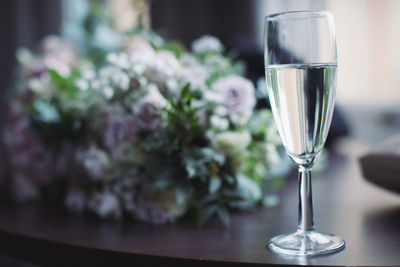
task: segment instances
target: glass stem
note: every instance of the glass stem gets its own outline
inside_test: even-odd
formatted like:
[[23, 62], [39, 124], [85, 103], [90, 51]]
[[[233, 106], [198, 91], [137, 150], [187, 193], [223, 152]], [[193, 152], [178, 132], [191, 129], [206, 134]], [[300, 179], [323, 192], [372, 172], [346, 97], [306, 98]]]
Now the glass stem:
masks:
[[299, 209], [298, 226], [298, 230], [303, 232], [310, 231], [314, 231], [313, 208], [312, 196], [311, 173], [311, 169], [303, 166], [299, 166]]

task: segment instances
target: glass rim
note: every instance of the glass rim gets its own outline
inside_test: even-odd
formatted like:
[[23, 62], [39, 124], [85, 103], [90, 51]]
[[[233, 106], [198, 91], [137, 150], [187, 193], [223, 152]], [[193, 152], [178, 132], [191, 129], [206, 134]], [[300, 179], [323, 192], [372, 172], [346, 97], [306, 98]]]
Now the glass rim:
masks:
[[[265, 22], [269, 21], [280, 20], [300, 20], [317, 18], [324, 17], [332, 17], [332, 13], [326, 10], [300, 10], [298, 11], [287, 11], [275, 13], [265, 16]], [[313, 15], [311, 16], [303, 16], [305, 15]]]

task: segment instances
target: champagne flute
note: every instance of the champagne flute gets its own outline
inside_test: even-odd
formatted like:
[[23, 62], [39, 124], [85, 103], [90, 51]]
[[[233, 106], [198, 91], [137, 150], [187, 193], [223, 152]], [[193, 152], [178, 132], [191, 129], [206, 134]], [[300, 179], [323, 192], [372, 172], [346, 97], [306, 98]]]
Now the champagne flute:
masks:
[[311, 170], [322, 150], [328, 133], [333, 113], [336, 83], [337, 56], [335, 30], [332, 14], [326, 11], [297, 11], [293, 12], [286, 12], [270, 15], [265, 18], [264, 33], [265, 73], [270, 102], [274, 117], [279, 133], [288, 155], [298, 166], [299, 172], [299, 214], [297, 232], [276, 236], [269, 241], [268, 246], [273, 252], [280, 254], [305, 256], [323, 254], [334, 252], [344, 248], [344, 240], [338, 236], [319, 233], [314, 229], [311, 183]]

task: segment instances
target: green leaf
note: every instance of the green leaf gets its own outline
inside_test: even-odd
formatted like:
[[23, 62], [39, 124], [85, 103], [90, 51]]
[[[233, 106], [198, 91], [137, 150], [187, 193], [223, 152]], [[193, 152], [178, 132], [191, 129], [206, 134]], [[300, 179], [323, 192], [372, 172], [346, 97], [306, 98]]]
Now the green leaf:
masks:
[[221, 221], [224, 225], [226, 227], [228, 227], [230, 224], [230, 218], [229, 213], [227, 209], [223, 207], [219, 207], [217, 210], [217, 214]]
[[215, 178], [211, 178], [209, 184], [209, 192], [212, 194], [217, 192], [221, 187], [222, 183], [221, 184], [221, 179], [217, 177], [213, 177]]
[[77, 93], [77, 89], [74, 82], [74, 78], [72, 77], [64, 77], [61, 75], [55, 70], [48, 70], [49, 73], [53, 83], [60, 91], [65, 93], [70, 96], [72, 96]]
[[242, 196], [237, 194], [226, 192], [222, 195], [222, 196], [224, 200], [229, 201], [227, 202], [232, 202], [243, 201], [246, 199]]
[[186, 50], [184, 46], [181, 43], [177, 42], [168, 42], [159, 47], [157, 47], [157, 50], [162, 50], [162, 49], [171, 51], [172, 52], [178, 57], [180, 57]]
[[230, 206], [235, 208], [242, 209], [247, 209], [256, 205], [262, 198], [262, 193], [261, 189], [258, 185], [258, 184], [248, 177], [240, 173], [236, 175], [237, 182], [236, 187], [234, 193], [242, 197], [244, 199], [241, 201], [230, 202]]
[[180, 100], [183, 104], [187, 104], [190, 105], [191, 101], [194, 97], [190, 90], [191, 88], [191, 84], [189, 83], [187, 83], [184, 87], [181, 92]]
[[49, 123], [56, 123], [60, 121], [60, 115], [56, 107], [53, 105], [44, 101], [38, 99], [34, 101], [33, 106], [34, 110], [36, 114], [35, 118], [40, 121], [42, 122]]
[[175, 189], [175, 195], [176, 201], [178, 205], [183, 205], [185, 202], [186, 196], [186, 192], [185, 188], [181, 186], [177, 186]]
[[201, 211], [198, 217], [197, 223], [199, 227], [200, 226], [201, 226], [217, 212], [217, 206], [213, 205], [206, 207], [205, 209]]
[[196, 176], [196, 168], [195, 168], [193, 163], [189, 161], [189, 163], [188, 161], [185, 165], [185, 168], [188, 174], [188, 178], [192, 178]]
[[155, 189], [165, 189], [171, 185], [172, 181], [167, 179], [160, 179], [156, 180], [152, 186]]

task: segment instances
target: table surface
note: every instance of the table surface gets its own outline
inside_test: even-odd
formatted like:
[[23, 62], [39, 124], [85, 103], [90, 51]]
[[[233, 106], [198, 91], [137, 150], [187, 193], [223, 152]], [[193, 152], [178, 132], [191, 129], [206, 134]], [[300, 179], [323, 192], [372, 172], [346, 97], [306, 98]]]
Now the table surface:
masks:
[[297, 222], [297, 182], [295, 176], [288, 180], [286, 187], [279, 192], [281, 202], [277, 206], [233, 214], [230, 228], [225, 228], [215, 219], [200, 229], [187, 222], [157, 227], [136, 222], [102, 222], [90, 217], [69, 214], [61, 209], [40, 206], [36, 204], [22, 205], [13, 205], [9, 203], [0, 203], [0, 253], [26, 261], [46, 266], [231, 266], [288, 265], [349, 266], [400, 266], [400, 197], [366, 182], [362, 177], [357, 159], [363, 145], [352, 140], [347, 140], [337, 146], [339, 148], [328, 159], [329, 164], [323, 172], [313, 173], [314, 213], [317, 231], [339, 234], [346, 240], [346, 249], [334, 254], [308, 258], [284, 257], [276, 255], [266, 249], [267, 240], [275, 235], [295, 231]]

